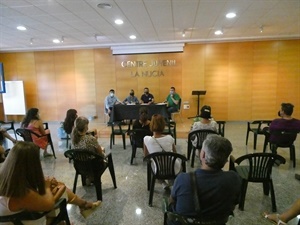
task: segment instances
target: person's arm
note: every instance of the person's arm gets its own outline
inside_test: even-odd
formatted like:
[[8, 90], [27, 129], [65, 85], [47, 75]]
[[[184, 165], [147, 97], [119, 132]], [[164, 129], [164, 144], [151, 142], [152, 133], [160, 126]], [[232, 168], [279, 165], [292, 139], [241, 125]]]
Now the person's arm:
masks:
[[42, 120], [38, 120], [37, 124], [38, 122], [38, 126], [40, 133], [43, 135], [45, 135], [50, 132], [46, 132], [44, 128], [44, 126]]
[[9, 207], [11, 211], [17, 211], [22, 210], [35, 211], [40, 212], [49, 211], [53, 209], [55, 204], [55, 200], [50, 187], [50, 183], [49, 181], [45, 181], [45, 186], [46, 192], [44, 195], [40, 195], [40, 194], [32, 190], [29, 190], [27, 195], [21, 198], [11, 198], [9, 203]]
[[174, 142], [172, 145], [172, 152], [177, 153], [176, 148]]
[[144, 156], [147, 157], [145, 156], [149, 155], [149, 152], [145, 144], [143, 144]]

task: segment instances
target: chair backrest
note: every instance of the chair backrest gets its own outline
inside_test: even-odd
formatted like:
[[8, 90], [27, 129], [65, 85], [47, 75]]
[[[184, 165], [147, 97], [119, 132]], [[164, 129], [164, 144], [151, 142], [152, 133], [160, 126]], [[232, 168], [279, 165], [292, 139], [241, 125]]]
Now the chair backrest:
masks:
[[72, 150], [68, 150], [63, 154], [68, 158], [74, 161], [74, 167], [77, 173], [84, 175], [86, 175], [93, 174], [95, 171], [96, 173], [100, 170], [103, 169], [103, 162], [104, 158], [98, 154], [95, 153], [91, 151], [84, 149], [70, 149]]
[[181, 163], [182, 171], [185, 172], [186, 170], [186, 164], [187, 158], [184, 156], [180, 154], [172, 152], [157, 152], [148, 155], [144, 158], [148, 163], [147, 162], [148, 168], [148, 170], [151, 169], [151, 164], [154, 163], [156, 168], [156, 172], [157, 173], [153, 174], [156, 178], [157, 179], [175, 179], [177, 175], [175, 171], [175, 165], [178, 160], [176, 159], [181, 159]]
[[281, 156], [277, 154], [269, 153], [255, 153], [251, 154], [248, 154], [235, 159], [235, 163], [240, 164], [244, 161], [248, 161], [247, 162], [248, 181], [257, 182], [262, 182], [262, 181], [271, 179], [271, 175], [273, 166], [275, 163], [276, 165], [285, 164], [286, 160]]
[[[271, 134], [274, 138], [273, 137], [271, 141], [270, 139], [270, 144], [276, 144], [279, 147], [289, 147], [293, 144], [297, 137], [297, 134], [300, 132], [297, 130], [287, 130], [286, 129], [282, 130], [270, 131], [270, 136]], [[272, 143], [272, 140], [275, 140], [274, 143]]]
[[193, 131], [188, 134], [188, 149], [192, 148], [192, 141], [197, 140], [196, 148], [199, 149], [203, 148], [202, 147], [202, 144], [208, 134], [218, 134], [218, 133], [212, 130], [202, 129], [204, 130], [197, 130]]
[[178, 102], [178, 111], [180, 111], [181, 107], [182, 99], [181, 101], [181, 97]]
[[22, 137], [24, 141], [33, 142], [32, 136], [31, 135], [31, 131], [28, 129], [22, 128], [18, 128], [16, 131], [17, 134]]
[[142, 129], [135, 129], [131, 130], [127, 133], [129, 134], [131, 138], [132, 144], [133, 145], [138, 148], [142, 148], [143, 146], [143, 140], [145, 136], [152, 136], [153, 134], [150, 130]]
[[223, 138], [225, 134], [225, 127], [226, 121], [216, 121], [218, 125], [218, 130], [219, 136], [220, 134]]
[[248, 129], [247, 127], [247, 132], [252, 131], [257, 132], [259, 134], [263, 134], [263, 130], [261, 129], [262, 125], [266, 125], [269, 126], [272, 121], [273, 120], [254, 120], [256, 121], [248, 122], [247, 121]]

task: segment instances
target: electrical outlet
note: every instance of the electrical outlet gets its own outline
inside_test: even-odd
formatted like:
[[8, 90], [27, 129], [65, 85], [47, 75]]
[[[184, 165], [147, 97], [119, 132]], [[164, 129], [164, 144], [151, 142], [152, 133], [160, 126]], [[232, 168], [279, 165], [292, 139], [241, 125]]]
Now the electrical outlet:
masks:
[[190, 107], [190, 105], [184, 105], [184, 109], [189, 109]]

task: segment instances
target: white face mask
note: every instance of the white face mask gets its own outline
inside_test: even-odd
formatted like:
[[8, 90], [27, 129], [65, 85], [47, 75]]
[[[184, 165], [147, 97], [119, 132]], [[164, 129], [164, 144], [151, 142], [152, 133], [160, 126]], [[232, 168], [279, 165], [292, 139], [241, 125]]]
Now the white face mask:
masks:
[[173, 95], [174, 93], [174, 91], [170, 91], [170, 94]]
[[110, 93], [110, 96], [113, 97], [114, 95], [114, 93]]

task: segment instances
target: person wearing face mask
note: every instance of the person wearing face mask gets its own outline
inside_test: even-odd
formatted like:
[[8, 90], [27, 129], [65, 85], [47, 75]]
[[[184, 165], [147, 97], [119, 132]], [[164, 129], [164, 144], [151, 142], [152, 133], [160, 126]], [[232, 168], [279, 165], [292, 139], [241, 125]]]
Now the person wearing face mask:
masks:
[[125, 98], [125, 101], [124, 99], [123, 104], [139, 104], [139, 100], [138, 99], [134, 94], [134, 90], [131, 89], [130, 92], [129, 96]]
[[146, 104], [150, 105], [148, 104], [153, 104], [154, 102], [154, 97], [150, 92], [149, 94], [149, 90], [146, 86], [144, 89], [144, 93], [141, 97], [141, 104]]
[[169, 118], [171, 118], [171, 113], [178, 112], [179, 108], [179, 103], [180, 97], [175, 91], [175, 87], [171, 87], [170, 89], [170, 93], [167, 97], [166, 100], [168, 110]]
[[122, 104], [122, 103], [115, 95], [115, 91], [112, 89], [111, 89], [108, 96], [106, 96], [105, 101], [105, 112], [110, 116], [113, 106], [113, 105], [118, 104]]

